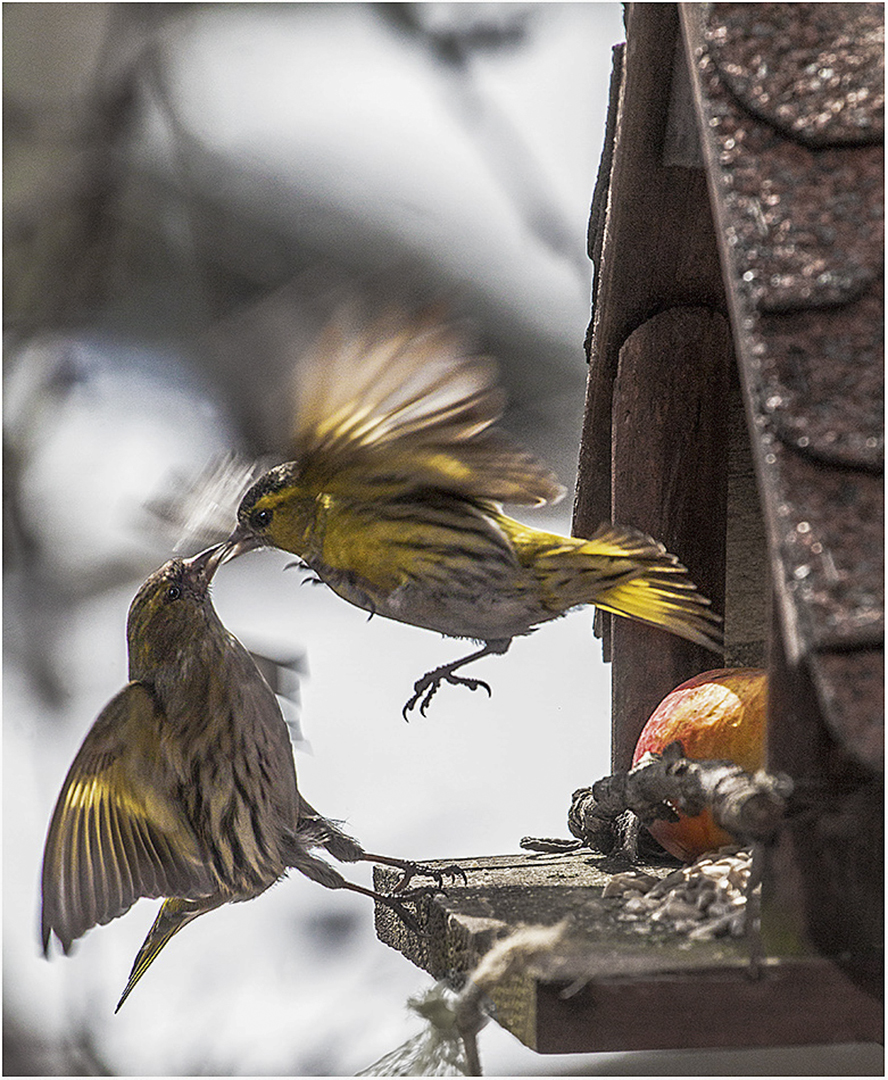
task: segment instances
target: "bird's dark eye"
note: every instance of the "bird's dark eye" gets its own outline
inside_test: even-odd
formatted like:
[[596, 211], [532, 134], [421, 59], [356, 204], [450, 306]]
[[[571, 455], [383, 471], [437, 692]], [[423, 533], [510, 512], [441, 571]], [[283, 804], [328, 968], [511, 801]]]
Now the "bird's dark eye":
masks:
[[266, 508], [254, 510], [250, 517], [250, 522], [253, 527], [262, 529], [267, 527], [270, 523], [273, 515], [273, 510]]
[[180, 586], [172, 583], [166, 590], [165, 599], [171, 602], [180, 599], [182, 595], [182, 590]]

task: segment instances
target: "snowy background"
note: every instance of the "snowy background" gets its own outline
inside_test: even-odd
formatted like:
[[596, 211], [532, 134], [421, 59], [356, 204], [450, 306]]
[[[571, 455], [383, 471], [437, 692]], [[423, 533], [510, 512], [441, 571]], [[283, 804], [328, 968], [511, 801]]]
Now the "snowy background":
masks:
[[[4, 1030], [7, 1073], [232, 1074], [348, 1075], [367, 1066], [419, 1030], [404, 1001], [431, 981], [375, 938], [371, 905], [358, 896], [330, 893], [295, 874], [254, 902], [224, 908], [190, 926], [162, 955], [117, 1017], [112, 1011], [157, 905], [143, 900], [125, 917], [88, 934], [70, 959], [42, 960], [37, 943], [39, 870], [46, 826], [66, 770], [90, 723], [126, 679], [125, 614], [141, 579], [170, 555], [170, 540], [149, 529], [141, 505], [228, 448], [273, 451], [281, 423], [280, 369], [271, 357], [205, 351], [194, 341], [322, 262], [348, 282], [379, 275], [405, 278], [422, 299], [447, 294], [498, 356], [513, 405], [506, 423], [572, 482], [585, 380], [582, 344], [589, 313], [590, 268], [584, 253], [588, 210], [603, 133], [612, 44], [623, 38], [619, 4], [17, 5], [4, 30], [8, 96], [12, 110], [7, 246], [13, 262], [34, 231], [83, 211], [75, 196], [100, 174], [114, 180], [102, 212], [112, 227], [103, 288], [75, 311], [36, 292], [14, 291], [5, 385], [6, 529], [4, 712]], [[213, 590], [220, 617], [249, 647], [305, 654], [300, 713], [306, 747], [296, 760], [301, 790], [322, 812], [344, 821], [369, 849], [409, 858], [447, 858], [515, 852], [522, 834], [563, 835], [570, 792], [608, 770], [609, 677], [591, 632], [591, 612], [574, 613], [471, 670], [493, 687], [493, 697], [444, 686], [426, 717], [405, 724], [399, 712], [419, 674], [464, 652], [465, 643], [365, 615], [323, 589], [303, 588], [281, 553], [258, 553], [224, 568]], [[859, 1071], [868, 1059], [826, 1049], [810, 1070], [799, 1052], [538, 1057], [492, 1023], [480, 1039], [487, 1074]], [[127, 122], [97, 145], [84, 116], [124, 85]], [[568, 532], [570, 496], [558, 508], [526, 519]], [[369, 868], [347, 870], [368, 885]]]

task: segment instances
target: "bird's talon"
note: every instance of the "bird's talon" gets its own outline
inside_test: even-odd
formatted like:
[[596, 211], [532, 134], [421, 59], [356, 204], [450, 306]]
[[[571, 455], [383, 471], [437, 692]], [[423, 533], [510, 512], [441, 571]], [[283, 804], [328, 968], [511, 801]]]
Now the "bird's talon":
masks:
[[447, 676], [449, 682], [455, 685], [461, 685], [465, 686], [472, 691], [482, 688], [487, 692], [489, 697], [493, 696], [490, 686], [484, 680], [453, 676]]
[[422, 937], [424, 932], [414, 915], [395, 899], [388, 897], [381, 897], [384, 904], [400, 918], [405, 927], [419, 937]]
[[408, 713], [415, 707], [422, 697], [419, 707], [422, 717], [426, 715], [426, 711], [431, 700], [438, 688], [440, 681], [436, 680], [429, 684], [424, 676], [414, 684], [414, 693], [402, 709], [402, 715], [405, 721], [409, 722]]
[[454, 881], [461, 877], [464, 886], [468, 886], [468, 881], [467, 874], [464, 868], [463, 868], [457, 864], [452, 864], [442, 870], [442, 874], [446, 876], [451, 877]]
[[413, 877], [425, 873], [418, 864], [408, 863], [401, 866], [401, 877], [392, 888], [392, 893], [401, 893], [411, 881]]
[[[407, 886], [414, 876], [422, 876], [431, 877], [434, 881], [438, 891], [444, 891], [444, 881], [448, 878], [455, 881], [459, 878], [463, 878], [463, 883], [467, 885], [467, 876], [465, 870], [457, 864], [451, 864], [442, 868], [428, 868], [419, 863], [415, 864], [410, 863], [403, 866], [402, 871], [402, 876], [392, 889], [393, 893], [403, 893]], [[429, 885], [422, 888], [431, 888]]]
[[419, 680], [414, 684], [414, 693], [402, 709], [402, 716], [409, 723], [408, 713], [415, 708], [418, 701], [420, 714], [425, 717], [431, 702], [444, 680], [455, 686], [463, 686], [472, 691], [482, 688], [487, 692], [488, 697], [492, 697], [492, 690], [488, 683], [483, 680], [455, 675], [452, 671], [441, 670], [439, 674], [430, 673]]
[[440, 687], [440, 680], [433, 683], [429, 688], [420, 706], [420, 712], [423, 717], [427, 716], [427, 711], [432, 699]]

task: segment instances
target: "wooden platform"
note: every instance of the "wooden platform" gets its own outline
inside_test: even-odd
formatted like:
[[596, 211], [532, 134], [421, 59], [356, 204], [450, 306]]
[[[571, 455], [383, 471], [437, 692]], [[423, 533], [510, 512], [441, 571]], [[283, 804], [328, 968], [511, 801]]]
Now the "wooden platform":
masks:
[[[601, 858], [588, 851], [563, 855], [526, 854], [458, 860], [469, 880], [447, 885], [447, 893], [419, 900], [418, 915], [427, 937], [421, 941], [385, 908], [376, 906], [377, 936], [434, 977], [461, 980], [497, 940], [523, 925], [553, 925], [566, 918], [570, 925], [560, 945], [532, 972], [505, 979], [491, 995], [497, 1022], [539, 1053], [599, 1052], [650, 1049], [745, 1047], [882, 1041], [882, 1005], [831, 962], [820, 958], [768, 958], [761, 978], [751, 978], [746, 944], [737, 940], [691, 941], [657, 924], [620, 920], [624, 901], [600, 896], [609, 876], [600, 869]], [[378, 888], [391, 889], [397, 874], [377, 867], [374, 877]], [[648, 873], [665, 874], [666, 870], [644, 867]]]

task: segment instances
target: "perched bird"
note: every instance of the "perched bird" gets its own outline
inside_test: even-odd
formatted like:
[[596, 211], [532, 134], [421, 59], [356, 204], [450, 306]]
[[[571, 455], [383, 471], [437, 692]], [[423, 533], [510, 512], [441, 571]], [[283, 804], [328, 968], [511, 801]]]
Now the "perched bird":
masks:
[[106, 706], [87, 735], [67, 775], [48, 830], [42, 873], [42, 944], [46, 955], [53, 932], [66, 952], [85, 931], [125, 913], [139, 897], [166, 898], [137, 958], [117, 1009], [169, 939], [191, 920], [226, 903], [254, 899], [292, 868], [330, 889], [344, 888], [372, 897], [394, 910], [415, 931], [419, 927], [402, 902], [422, 889], [388, 897], [348, 881], [311, 850], [321, 848], [340, 861], [373, 861], [401, 869], [400, 890], [414, 873], [425, 873], [414, 863], [373, 855], [310, 806], [299, 793], [289, 735], [276, 698], [247, 651], [222, 625], [209, 598], [209, 582], [226, 553], [218, 546], [188, 560], [173, 559], [147, 578], [130, 607], [127, 629], [130, 681]]
[[313, 350], [299, 360], [295, 373], [294, 460], [271, 469], [246, 492], [238, 510], [238, 525], [226, 543], [226, 558], [263, 545], [294, 553], [341, 597], [372, 613], [484, 644], [481, 650], [431, 671], [416, 682], [403, 716], [419, 703], [423, 714], [442, 681], [490, 690], [486, 683], [454, 674], [465, 663], [508, 650], [511, 639], [584, 603], [659, 627], [719, 652], [721, 646], [720, 621], [678, 560], [659, 543], [636, 529], [604, 523], [590, 539], [566, 537], [539, 530], [503, 515], [501, 502], [538, 505], [558, 500], [564, 492], [552, 473], [493, 426], [504, 406], [493, 363], [468, 349], [455, 328], [426, 313], [411, 320], [395, 311], [360, 330], [334, 319]]

